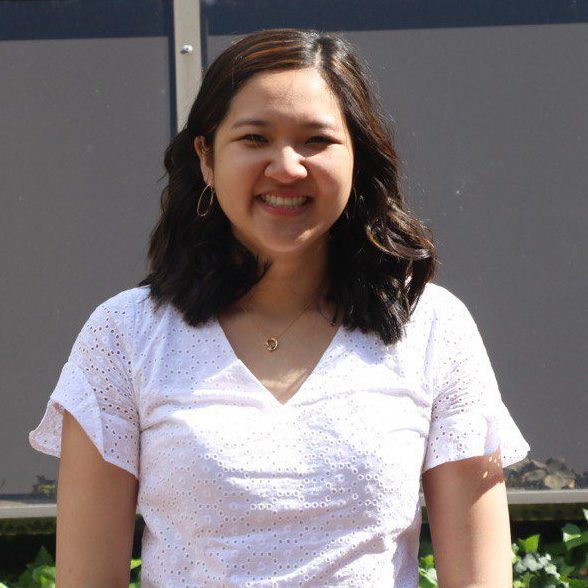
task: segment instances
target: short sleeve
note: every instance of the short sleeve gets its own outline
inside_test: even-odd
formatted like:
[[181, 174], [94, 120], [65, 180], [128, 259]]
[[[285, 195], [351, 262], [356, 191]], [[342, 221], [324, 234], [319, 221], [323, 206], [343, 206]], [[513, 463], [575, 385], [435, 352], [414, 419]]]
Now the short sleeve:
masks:
[[61, 457], [61, 434], [64, 409], [72, 414], [96, 447], [104, 460], [129, 472], [139, 479], [139, 441], [140, 437], [139, 416], [132, 382], [130, 338], [133, 315], [133, 306], [126, 291], [108, 300], [96, 308], [82, 328], [75, 341], [69, 357], [62, 370], [56, 386], [49, 398], [45, 413], [36, 429], [29, 433], [29, 442], [34, 449], [53, 456]]
[[492, 454], [500, 445], [502, 468], [524, 459], [530, 448], [510, 414], [502, 399], [490, 360], [475, 321], [462, 301], [445, 289], [440, 289], [440, 295], [437, 301], [430, 348], [431, 373], [430, 378], [433, 396], [430, 425], [422, 472], [446, 462]]

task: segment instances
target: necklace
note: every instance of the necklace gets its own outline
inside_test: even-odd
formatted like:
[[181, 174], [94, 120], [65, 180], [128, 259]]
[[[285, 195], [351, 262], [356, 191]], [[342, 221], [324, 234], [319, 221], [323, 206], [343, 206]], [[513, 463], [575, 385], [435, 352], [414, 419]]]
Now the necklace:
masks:
[[[266, 349], [270, 352], [275, 351], [279, 345], [279, 338], [302, 316], [315, 300], [317, 297], [316, 295], [311, 300], [293, 320], [276, 336], [271, 336], [266, 338], [265, 345]], [[252, 320], [260, 332], [264, 333], [264, 330], [258, 322], [251, 311], [239, 303], [239, 307], [250, 316]], [[317, 292], [319, 292], [322, 288], [323, 284], [322, 283]], [[318, 300], [317, 305], [318, 307]]]

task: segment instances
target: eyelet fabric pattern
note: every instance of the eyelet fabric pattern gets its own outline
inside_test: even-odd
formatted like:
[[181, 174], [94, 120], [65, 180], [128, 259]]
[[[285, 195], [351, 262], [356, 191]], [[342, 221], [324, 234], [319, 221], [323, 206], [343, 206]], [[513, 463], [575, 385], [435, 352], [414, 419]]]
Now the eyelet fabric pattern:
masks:
[[503, 401], [483, 341], [472, 316], [462, 301], [443, 287], [430, 283], [425, 289], [399, 343], [387, 346], [374, 334], [340, 328], [320, 360], [296, 394], [282, 405], [235, 355], [216, 318], [196, 328], [187, 325], [176, 308], [168, 304], [156, 311], [145, 286], [126, 290], [99, 304], [80, 331], [38, 427], [29, 433], [29, 441], [36, 450], [59, 457], [63, 409], [73, 414], [106, 461], [127, 471], [139, 480], [138, 510], [146, 523], [142, 541], [142, 588], [268, 588], [297, 587], [418, 588], [418, 552], [421, 521], [419, 486], [423, 472], [442, 463], [490, 454], [500, 446], [503, 468], [524, 458], [530, 449]]

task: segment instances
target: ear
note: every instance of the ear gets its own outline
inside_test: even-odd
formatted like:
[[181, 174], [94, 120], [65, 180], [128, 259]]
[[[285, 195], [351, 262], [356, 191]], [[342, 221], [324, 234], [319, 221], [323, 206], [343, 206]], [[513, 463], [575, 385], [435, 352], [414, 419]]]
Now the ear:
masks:
[[212, 157], [211, 146], [207, 146], [204, 136], [199, 136], [194, 139], [194, 146], [200, 161], [201, 172], [206, 183], [213, 187], [213, 178]]

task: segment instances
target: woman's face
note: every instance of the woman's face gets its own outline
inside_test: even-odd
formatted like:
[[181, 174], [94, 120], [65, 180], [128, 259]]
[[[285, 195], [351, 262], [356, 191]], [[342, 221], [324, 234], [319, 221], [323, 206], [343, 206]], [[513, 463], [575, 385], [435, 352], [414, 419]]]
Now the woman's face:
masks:
[[215, 188], [219, 204], [231, 223], [233, 234], [254, 253], [270, 259], [298, 254], [324, 245], [330, 228], [345, 208], [352, 188], [353, 156], [352, 142], [338, 100], [315, 68], [255, 74], [233, 98], [228, 112], [216, 132], [212, 152], [212, 160], [203, 154], [201, 137], [194, 141], [205, 180]]

